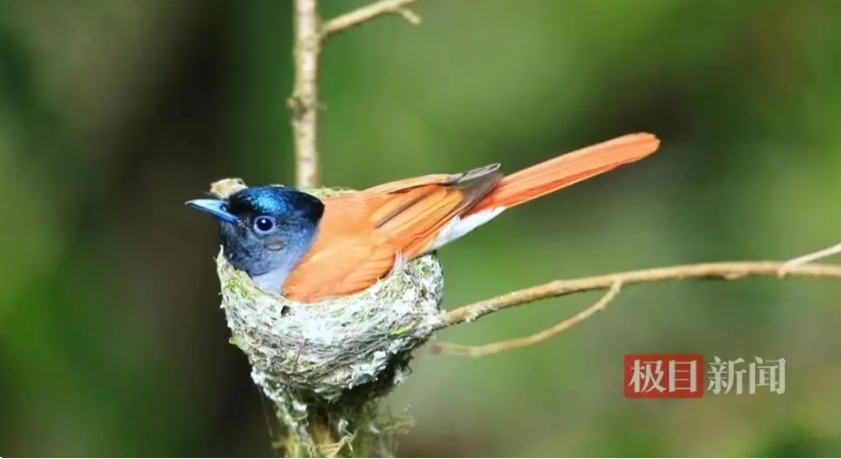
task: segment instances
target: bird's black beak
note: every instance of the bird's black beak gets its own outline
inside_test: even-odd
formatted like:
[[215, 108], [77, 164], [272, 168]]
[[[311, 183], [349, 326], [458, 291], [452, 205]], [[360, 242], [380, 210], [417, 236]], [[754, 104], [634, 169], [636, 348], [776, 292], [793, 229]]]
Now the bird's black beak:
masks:
[[230, 223], [236, 223], [240, 220], [234, 215], [229, 213], [223, 201], [216, 199], [196, 199], [185, 202], [185, 204], [195, 209], [209, 214], [222, 221]]

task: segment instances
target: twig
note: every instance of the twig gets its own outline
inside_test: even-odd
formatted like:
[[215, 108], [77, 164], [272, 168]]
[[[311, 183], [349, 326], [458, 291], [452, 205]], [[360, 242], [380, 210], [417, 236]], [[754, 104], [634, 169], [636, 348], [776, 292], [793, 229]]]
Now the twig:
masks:
[[326, 22], [322, 28], [322, 37], [325, 38], [330, 35], [338, 33], [373, 19], [382, 15], [391, 13], [400, 15], [412, 24], [419, 24], [421, 21], [420, 17], [407, 8], [407, 6], [420, 0], [381, 0], [348, 13]]
[[604, 311], [620, 292], [622, 283], [617, 281], [604, 296], [600, 298], [597, 302], [575, 315], [544, 330], [526, 337], [478, 346], [469, 346], [441, 343], [432, 345], [432, 352], [478, 357], [496, 353], [539, 344], [589, 318], [598, 312]]
[[320, 20], [317, 0], [295, 0], [294, 27], [295, 25], [294, 55], [295, 79], [293, 93], [288, 102], [291, 110], [295, 144], [296, 170], [296, 186], [300, 188], [313, 188], [319, 185], [319, 138], [318, 134], [319, 122], [318, 76], [321, 47]]
[[319, 111], [321, 107], [318, 88], [319, 62], [323, 42], [330, 35], [338, 33], [388, 13], [397, 13], [413, 24], [420, 24], [420, 17], [405, 7], [420, 0], [382, 0], [348, 13], [322, 24], [319, 12], [318, 0], [294, 0], [294, 57], [295, 76], [293, 92], [288, 102], [292, 115], [296, 164], [296, 186], [303, 189], [316, 187], [320, 184], [319, 143]]
[[[784, 263], [773, 261], [749, 261], [745, 262], [726, 262], [676, 266], [618, 273], [568, 280], [560, 280], [513, 292], [458, 308], [444, 314], [439, 329], [475, 320], [490, 313], [548, 298], [558, 297], [575, 293], [606, 289], [619, 282], [624, 286], [635, 284], [649, 283], [692, 278], [709, 278], [729, 280], [752, 276], [777, 276]], [[841, 279], [841, 266], [812, 264], [791, 267], [786, 274], [793, 276]]]
[[793, 267], [802, 265], [816, 261], [836, 254], [841, 253], [841, 244], [836, 244], [836, 245], [808, 254], [789, 260], [782, 265], [778, 273], [780, 277], [784, 277]]

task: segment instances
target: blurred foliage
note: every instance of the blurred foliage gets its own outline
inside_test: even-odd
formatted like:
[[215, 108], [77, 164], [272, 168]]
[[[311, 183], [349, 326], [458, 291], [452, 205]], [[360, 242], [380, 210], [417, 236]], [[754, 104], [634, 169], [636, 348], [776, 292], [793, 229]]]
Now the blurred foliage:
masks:
[[[425, 0], [414, 9], [424, 20], [417, 28], [394, 15], [334, 38], [323, 55], [323, 178], [330, 185], [361, 187], [407, 176], [462, 170], [500, 160], [508, 172], [575, 148], [636, 130], [655, 132], [664, 140], [658, 155], [511, 212], [440, 253], [447, 271], [447, 308], [551, 279], [663, 265], [718, 260], [787, 258], [835, 243], [841, 238], [841, 217], [832, 203], [841, 196], [841, 93], [837, 82], [841, 67], [841, 3], [822, 0], [669, 1]], [[0, 455], [271, 456], [267, 406], [252, 384], [244, 357], [228, 343], [212, 258], [216, 254], [215, 224], [181, 205], [220, 177], [241, 176], [249, 183], [293, 181], [287, 97], [291, 87], [291, 1], [83, 0], [62, 2], [7, 0], [0, 5], [0, 194], [6, 198], [0, 209], [0, 262]], [[540, 346], [476, 360], [419, 353], [411, 379], [388, 400], [394, 411], [414, 415], [418, 424], [401, 444], [402, 456], [648, 456], [837, 456], [841, 451], [837, 414], [841, 406], [841, 348], [837, 343], [839, 287], [827, 281], [752, 279], [735, 282], [683, 282], [627, 289], [608, 312]], [[786, 395], [722, 396], [689, 401], [626, 400], [622, 394], [622, 356], [629, 352], [696, 352], [724, 358], [785, 357], [789, 363]], [[596, 298], [582, 295], [511, 310], [440, 334], [440, 339], [479, 344], [535, 332]], [[326, 18], [360, 5], [363, 1], [323, 0]]]

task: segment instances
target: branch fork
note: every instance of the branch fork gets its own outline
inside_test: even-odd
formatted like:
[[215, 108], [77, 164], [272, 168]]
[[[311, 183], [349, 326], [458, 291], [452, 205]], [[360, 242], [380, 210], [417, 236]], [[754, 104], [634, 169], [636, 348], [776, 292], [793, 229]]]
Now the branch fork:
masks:
[[831, 265], [807, 264], [800, 260], [815, 260], [812, 254], [785, 262], [765, 261], [726, 262], [676, 266], [616, 273], [569, 280], [559, 280], [494, 297], [452, 310], [443, 315], [442, 328], [474, 321], [486, 315], [544, 299], [597, 290], [610, 289], [599, 301], [577, 314], [547, 329], [527, 337], [479, 346], [466, 346], [442, 343], [433, 344], [431, 350], [437, 354], [448, 354], [477, 357], [538, 344], [582, 322], [603, 310], [616, 299], [622, 287], [629, 285], [688, 279], [716, 279], [728, 281], [748, 277], [765, 276], [770, 277], [795, 276], [841, 280], [841, 266]]
[[295, 63], [295, 79], [292, 96], [286, 102], [292, 113], [292, 124], [295, 142], [296, 186], [303, 189], [314, 189], [320, 185], [319, 142], [319, 112], [321, 108], [318, 91], [319, 61], [324, 42], [332, 35], [342, 32], [387, 14], [399, 14], [412, 24], [420, 24], [420, 17], [407, 8], [407, 6], [420, 0], [382, 0], [325, 22], [321, 21], [317, 0], [295, 0], [295, 13], [294, 17], [295, 39], [294, 49]]

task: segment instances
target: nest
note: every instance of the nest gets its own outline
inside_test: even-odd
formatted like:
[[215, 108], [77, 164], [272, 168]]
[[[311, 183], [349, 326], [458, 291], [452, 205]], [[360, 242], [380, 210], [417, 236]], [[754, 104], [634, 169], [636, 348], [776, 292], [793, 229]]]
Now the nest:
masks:
[[[443, 274], [441, 265], [433, 253], [397, 266], [394, 271], [368, 289], [348, 296], [307, 304], [298, 303], [259, 289], [246, 274], [231, 267], [220, 252], [216, 260], [222, 293], [222, 304], [232, 336], [231, 341], [247, 355], [252, 368], [252, 378], [277, 405], [286, 425], [295, 426], [298, 419], [306, 419], [308, 404], [316, 406], [363, 403], [383, 395], [403, 380], [413, 350], [428, 340], [442, 324], [440, 305], [443, 294]], [[210, 191], [218, 196], [224, 196], [245, 185], [236, 178], [214, 183]], [[322, 197], [348, 190], [324, 189], [311, 191], [314, 195]]]

